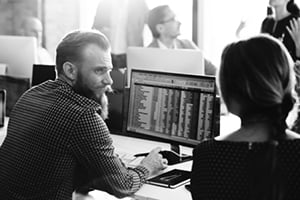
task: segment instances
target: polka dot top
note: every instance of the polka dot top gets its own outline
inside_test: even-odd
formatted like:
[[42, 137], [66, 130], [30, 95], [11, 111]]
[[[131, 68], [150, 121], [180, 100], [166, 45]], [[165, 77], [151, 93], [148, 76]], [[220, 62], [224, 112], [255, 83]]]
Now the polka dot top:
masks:
[[[208, 140], [201, 143], [193, 150], [193, 160], [191, 184], [191, 189], [193, 200], [198, 200], [202, 199], [209, 200], [216, 200], [220, 199], [224, 200], [263, 199], [273, 199], [274, 196], [279, 196], [286, 200], [293, 199], [300, 199], [300, 140], [294, 140], [282, 141], [276, 144], [267, 142], [256, 142], [252, 143], [246, 142], [236, 142], [224, 141]], [[274, 185], [278, 188], [274, 189]], [[278, 184], [274, 184], [277, 181]]]

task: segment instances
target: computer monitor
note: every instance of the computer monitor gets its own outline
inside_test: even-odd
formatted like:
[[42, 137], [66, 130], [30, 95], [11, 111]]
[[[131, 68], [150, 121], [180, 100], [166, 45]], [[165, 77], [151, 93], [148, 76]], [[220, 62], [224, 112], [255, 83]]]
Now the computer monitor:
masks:
[[31, 78], [32, 74], [32, 68], [33, 64], [37, 62], [37, 47], [36, 38], [32, 37], [20, 36], [0, 35], [0, 63], [7, 64], [7, 75], [15, 77], [26, 78]]
[[32, 86], [38, 85], [39, 84], [45, 81], [50, 80], [55, 80], [56, 78], [56, 72], [55, 65], [47, 65], [39, 64], [35, 64], [33, 65], [32, 76]]
[[129, 47], [127, 50], [127, 86], [130, 86], [130, 77], [132, 69], [140, 69], [154, 71], [162, 71], [176, 73], [178, 73], [204, 75], [204, 58], [203, 54], [201, 50], [189, 49], [164, 49], [156, 48], [134, 47]]
[[131, 82], [129, 98], [128, 116], [126, 129], [128, 135], [132, 134], [136, 136], [147, 136], [152, 139], [156, 139], [168, 142], [173, 145], [172, 149], [179, 149], [178, 145], [195, 146], [203, 140], [207, 138], [212, 138], [219, 135], [219, 106], [217, 102], [215, 77], [211, 76], [182, 74], [163, 72], [132, 69], [131, 74]]

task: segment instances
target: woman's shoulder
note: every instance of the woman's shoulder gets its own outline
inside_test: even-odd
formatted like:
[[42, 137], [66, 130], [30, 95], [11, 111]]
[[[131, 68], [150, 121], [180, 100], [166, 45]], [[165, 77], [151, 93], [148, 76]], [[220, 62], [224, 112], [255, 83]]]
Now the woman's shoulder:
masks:
[[249, 142], [240, 141], [242, 142], [240, 142], [223, 140], [218, 140], [214, 138], [215, 139], [208, 139], [204, 140], [197, 145], [194, 149], [195, 152], [199, 152], [197, 151], [203, 152], [207, 151], [209, 152], [216, 151], [220, 151], [234, 149], [243, 148], [247, 148], [249, 144]]
[[289, 25], [291, 20], [294, 19], [298, 19], [299, 17], [300, 16], [293, 14], [291, 14], [283, 18], [278, 21], [278, 24], [285, 24]]
[[[195, 149], [201, 149], [201, 150], [205, 149], [220, 148], [224, 149], [225, 148], [229, 149], [234, 148], [242, 148], [252, 146], [250, 147], [270, 145], [270, 142], [264, 138], [243, 138], [239, 132], [237, 131], [227, 135], [222, 135], [212, 139], [208, 139], [204, 140], [197, 145]], [[283, 146], [288, 143], [289, 144], [293, 143], [298, 146], [300, 147], [300, 134], [299, 134], [288, 129], [286, 131], [286, 136], [287, 134], [286, 140], [283, 140], [278, 143], [283, 145]]]

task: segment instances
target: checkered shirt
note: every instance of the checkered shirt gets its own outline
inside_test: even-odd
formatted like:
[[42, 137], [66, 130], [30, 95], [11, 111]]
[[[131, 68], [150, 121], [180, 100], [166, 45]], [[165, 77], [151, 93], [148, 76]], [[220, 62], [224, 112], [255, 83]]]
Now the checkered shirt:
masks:
[[118, 197], [123, 197], [132, 194], [140, 188], [149, 175], [149, 171], [145, 168], [141, 166], [134, 168], [127, 168], [114, 152], [114, 149], [108, 128], [99, 114], [102, 111], [100, 105], [94, 101], [77, 94], [72, 90], [71, 86], [61, 79], [53, 81], [49, 81], [28, 90], [19, 100], [11, 113], [8, 125], [7, 135], [0, 149], [0, 199], [23, 199], [40, 200], [53, 199], [57, 200], [62, 199], [64, 200], [72, 198], [72, 192], [89, 183], [97, 183], [89, 186], [108, 192]]

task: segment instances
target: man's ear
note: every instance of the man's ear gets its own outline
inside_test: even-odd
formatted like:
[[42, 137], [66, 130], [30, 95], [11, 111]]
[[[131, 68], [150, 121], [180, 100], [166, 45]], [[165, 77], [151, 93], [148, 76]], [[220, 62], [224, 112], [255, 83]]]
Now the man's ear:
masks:
[[163, 29], [163, 25], [161, 24], [157, 24], [156, 27], [157, 32], [160, 33], [161, 33]]
[[76, 65], [72, 64], [74, 63], [69, 62], [65, 62], [63, 65], [63, 70], [66, 77], [72, 81], [74, 81], [76, 78], [77, 77], [77, 73], [78, 69], [77, 69]]

